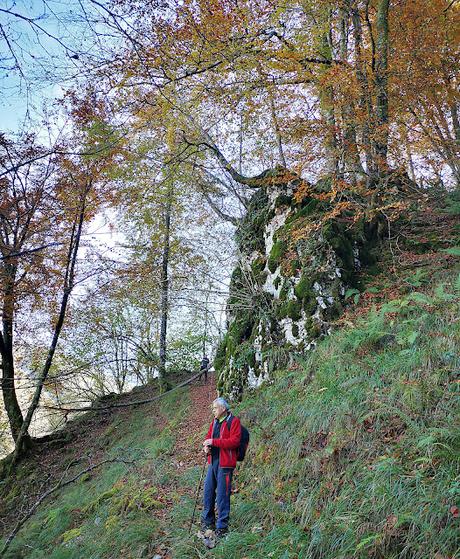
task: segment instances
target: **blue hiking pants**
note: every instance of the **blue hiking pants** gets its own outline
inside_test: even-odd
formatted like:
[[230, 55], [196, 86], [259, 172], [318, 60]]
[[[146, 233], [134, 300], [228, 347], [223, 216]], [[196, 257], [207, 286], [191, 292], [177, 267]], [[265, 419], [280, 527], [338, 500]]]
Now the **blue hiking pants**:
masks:
[[213, 460], [212, 464], [208, 466], [207, 474], [205, 480], [202, 519], [206, 525], [211, 525], [215, 524], [215, 505], [217, 501], [218, 518], [216, 525], [217, 529], [227, 528], [229, 519], [230, 507], [231, 484], [233, 472], [233, 468], [219, 468], [219, 460]]

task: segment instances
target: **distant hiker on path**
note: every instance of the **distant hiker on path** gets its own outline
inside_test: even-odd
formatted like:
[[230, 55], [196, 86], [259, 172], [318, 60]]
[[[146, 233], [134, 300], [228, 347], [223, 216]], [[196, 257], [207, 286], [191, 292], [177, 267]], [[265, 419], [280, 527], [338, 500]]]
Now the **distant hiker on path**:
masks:
[[[203, 532], [207, 530], [216, 528], [216, 539], [224, 537], [228, 530], [230, 507], [231, 486], [233, 471], [236, 466], [238, 450], [241, 438], [241, 427], [240, 420], [229, 411], [229, 406], [225, 399], [217, 398], [212, 405], [212, 410], [214, 417], [207, 434], [206, 439], [203, 443], [204, 450], [207, 455], [208, 469], [205, 481], [202, 518], [201, 528]], [[215, 503], [218, 511], [217, 524], [215, 520]]]
[[200, 380], [204, 372], [205, 378], [205, 382], [207, 382], [207, 376], [210, 365], [210, 363], [209, 358], [205, 355], [201, 361], [200, 366], [200, 375], [197, 379]]

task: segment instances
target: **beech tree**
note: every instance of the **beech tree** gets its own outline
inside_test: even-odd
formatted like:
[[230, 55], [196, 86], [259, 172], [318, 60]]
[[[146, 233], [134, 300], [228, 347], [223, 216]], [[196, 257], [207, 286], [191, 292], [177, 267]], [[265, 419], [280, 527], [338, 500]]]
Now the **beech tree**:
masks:
[[[46, 160], [42, 159], [39, 164], [30, 163], [8, 173], [2, 178], [1, 187], [1, 262], [2, 330], [0, 338], [0, 349], [2, 360], [2, 391], [4, 403], [14, 440], [18, 439], [24, 421], [15, 390], [14, 339], [14, 326], [18, 309], [27, 304], [35, 306], [45, 291], [44, 286], [56, 281], [52, 266], [62, 254], [62, 238], [66, 226], [65, 209], [56, 191], [57, 161], [50, 155]], [[16, 167], [23, 159], [31, 160], [40, 155], [44, 150], [36, 145], [34, 138], [25, 136], [15, 143], [2, 137], [2, 168]], [[71, 255], [66, 264], [70, 274]], [[23, 434], [24, 444], [29, 442], [28, 436]]]
[[[384, 189], [389, 177], [403, 165], [412, 175], [414, 158], [427, 151], [436, 152], [455, 177], [458, 158], [456, 131], [458, 127], [458, 72], [453, 63], [458, 53], [458, 9], [448, 0], [405, 2], [385, 0], [360, 0], [280, 3], [268, 0], [264, 2], [170, 3], [167, 14], [154, 6], [140, 8], [139, 16], [130, 3], [130, 28], [123, 28], [127, 49], [123, 68], [117, 65], [110, 84], [119, 88], [135, 113], [150, 112], [168, 102], [178, 130], [184, 131], [192, 149], [182, 154], [181, 161], [191, 160], [204, 151], [216, 156], [216, 146], [237, 171], [244, 154], [247, 178], [274, 166], [276, 162], [301, 175], [313, 177], [329, 174], [339, 189], [358, 183], [375, 190], [377, 185]], [[440, 89], [429, 80], [428, 68], [435, 68], [436, 81], [444, 88], [442, 104], [430, 93]], [[403, 130], [409, 140], [412, 156], [401, 160], [400, 141]], [[119, 2], [110, 16], [125, 21], [127, 3]], [[238, 134], [243, 128], [245, 140], [238, 142]], [[436, 43], [433, 52], [426, 53], [434, 39]], [[369, 198], [376, 207], [380, 202], [375, 196]], [[414, 25], [415, 13], [423, 25]], [[149, 124], [154, 130], [157, 122], [154, 118]], [[225, 172], [225, 162], [217, 158]]]
[[[73, 144], [62, 145], [49, 154], [30, 136], [25, 136], [14, 142], [3, 137], [1, 165], [5, 170], [1, 181], [2, 197], [0, 224], [2, 331], [0, 337], [0, 350], [2, 361], [2, 394], [15, 446], [13, 464], [30, 442], [29, 427], [51, 367], [65, 319], [70, 297], [76, 281], [79, 251], [84, 227], [94, 216], [101, 202], [107, 195], [107, 173], [116, 154], [110, 133], [102, 121], [102, 105], [87, 98], [73, 105], [72, 115], [76, 127]], [[35, 313], [47, 313], [53, 326], [47, 335], [48, 346], [39, 369], [33, 372], [35, 389], [25, 417], [19, 406], [15, 389], [15, 328], [24, 322], [25, 314]], [[73, 151], [76, 155], [61, 155]], [[77, 155], [80, 149], [85, 155]]]
[[[75, 251], [78, 247], [79, 215], [86, 223], [105, 199], [129, 209], [132, 266], [125, 269], [139, 285], [147, 275], [147, 285], [156, 300], [153, 312], [159, 325], [159, 365], [163, 376], [167, 365], [168, 320], [182, 291], [188, 290], [190, 276], [203, 265], [203, 253], [184, 242], [185, 219], [199, 219], [185, 208], [190, 201], [203, 200], [220, 220], [235, 225], [239, 220], [254, 190], [271, 182], [299, 181], [298, 195], [311, 194], [310, 183], [324, 177], [325, 191], [319, 195], [331, 203], [331, 216], [347, 211], [372, 222], [381, 210], [398, 212], [402, 202], [393, 200], [388, 185], [404, 178], [435, 180], [450, 186], [460, 184], [459, 148], [460, 144], [458, 69], [460, 16], [457, 4], [448, 0], [345, 0], [236, 2], [229, 0], [148, 4], [120, 0], [111, 5], [89, 0], [79, 5], [88, 8], [86, 21], [97, 37], [109, 28], [112, 37], [102, 49], [105, 58], [87, 69], [96, 85], [83, 100], [72, 94], [74, 127], [82, 134], [74, 145], [46, 151], [25, 135], [19, 142], [4, 141], [2, 158], [2, 275], [3, 311], [2, 352], [4, 396], [12, 431], [17, 439], [24, 423], [14, 390], [14, 323], [22, 308], [39, 308], [46, 301], [47, 311], [59, 309], [58, 290], [70, 291], [76, 268]], [[129, 151], [116, 158], [122, 132], [129, 140]], [[117, 196], [101, 185], [116, 184]]]
[[[157, 178], [151, 178], [152, 167], [139, 162], [136, 166], [135, 178], [131, 179], [125, 187], [126, 196], [122, 195], [122, 199], [129, 209], [123, 213], [124, 230], [128, 237], [126, 246], [129, 251], [129, 258], [120, 276], [131, 286], [132, 304], [140, 303], [140, 292], [147, 290], [146, 297], [150, 299], [158, 322], [158, 373], [161, 387], [166, 385], [168, 324], [177, 297], [198, 273], [203, 263], [203, 256], [198, 254], [182, 234], [190, 226], [188, 220], [190, 215], [186, 208], [189, 195], [184, 177], [177, 173], [174, 168], [158, 169]], [[138, 200], [142, 200], [142, 206], [138, 205]]]

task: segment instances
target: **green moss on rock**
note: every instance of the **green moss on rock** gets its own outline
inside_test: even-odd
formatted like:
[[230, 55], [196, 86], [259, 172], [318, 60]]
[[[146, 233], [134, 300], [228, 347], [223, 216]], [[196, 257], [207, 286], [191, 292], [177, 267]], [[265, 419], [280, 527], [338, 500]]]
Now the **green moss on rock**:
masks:
[[280, 264], [282, 258], [286, 252], [287, 248], [287, 242], [281, 239], [274, 243], [269, 256], [268, 263], [268, 268], [273, 274], [277, 268]]
[[298, 222], [305, 218], [310, 216], [315, 213], [317, 213], [324, 204], [324, 203], [314, 198], [309, 197], [304, 199], [300, 208], [287, 218], [286, 222], [283, 228], [286, 231], [293, 229]]
[[247, 367], [255, 368], [256, 364], [254, 347], [250, 341], [245, 342], [240, 344], [236, 349], [233, 355], [234, 361], [234, 365], [236, 368]]
[[290, 286], [291, 285], [289, 280], [288, 279], [284, 279], [282, 287], [280, 291], [279, 298], [280, 301], [286, 301], [289, 292]]
[[[248, 285], [246, 274], [240, 269], [235, 270], [230, 286], [229, 313], [232, 320], [226, 340], [222, 341], [216, 356], [217, 368], [222, 371], [219, 381], [224, 392], [242, 391], [247, 381], [248, 367], [259, 370], [259, 363], [255, 360], [254, 341], [256, 337], [260, 320], [265, 324], [261, 341], [266, 366], [271, 370], [270, 357], [286, 347], [286, 336], [280, 321], [287, 318], [293, 320], [292, 333], [299, 343], [295, 343], [293, 349], [297, 351], [308, 348], [310, 341], [322, 335], [325, 323], [334, 320], [342, 311], [341, 303], [344, 287], [355, 287], [359, 277], [355, 272], [355, 246], [360, 248], [360, 261], [366, 268], [373, 257], [373, 248], [367, 239], [364, 225], [355, 224], [351, 230], [343, 220], [331, 219], [319, 230], [313, 229], [309, 235], [294, 236], [293, 232], [302, 230], [311, 222], [321, 221], [324, 213], [331, 208], [331, 203], [308, 194], [298, 203], [287, 193], [285, 173], [267, 174], [267, 189], [280, 186], [281, 193], [271, 208], [265, 187], [258, 190], [251, 199], [246, 217], [242, 221], [237, 233], [238, 246], [246, 261], [251, 258], [252, 284]], [[269, 222], [279, 211], [289, 209], [285, 223], [274, 231], [273, 242], [269, 256], [265, 259], [266, 250], [264, 233]], [[280, 294], [278, 299], [266, 293], [263, 288], [268, 270], [273, 274], [279, 270], [280, 274], [273, 278], [273, 285]], [[332, 184], [331, 177], [323, 177], [312, 189], [318, 194], [330, 192]], [[315, 281], [321, 286], [320, 291], [325, 304], [318, 305], [319, 293], [314, 289]], [[295, 323], [306, 318], [305, 327], [305, 339], [300, 339], [304, 329]], [[246, 311], [250, 300], [251, 312]], [[258, 253], [257, 258], [252, 255], [255, 249]], [[336, 274], [336, 268], [340, 269], [341, 275]]]
[[301, 265], [300, 260], [296, 259], [292, 259], [290, 263], [290, 272], [292, 276], [296, 275], [297, 271], [301, 268]]
[[354, 241], [352, 232], [346, 229], [345, 225], [335, 221], [330, 221], [324, 226], [322, 230], [324, 237], [334, 250], [334, 251], [340, 260], [339, 265], [342, 271], [343, 277], [346, 283], [351, 283], [351, 280], [354, 274], [354, 258], [353, 243]]
[[312, 287], [314, 283], [315, 279], [310, 276], [303, 274], [300, 280], [294, 288], [294, 292], [297, 298], [301, 300], [305, 299], [313, 295]]
[[290, 206], [292, 203], [292, 196], [287, 195], [285, 194], [281, 194], [276, 198], [275, 203], [275, 208], [278, 208], [284, 206]]
[[302, 303], [297, 299], [293, 299], [288, 301], [287, 301], [280, 306], [278, 311], [278, 315], [280, 319], [286, 318], [290, 318], [294, 321], [301, 319]]
[[302, 307], [304, 311], [307, 316], [314, 314], [317, 308], [318, 304], [317, 300], [315, 295], [309, 297], [305, 297], [302, 301]]
[[235, 290], [233, 291], [237, 291], [243, 287], [243, 274], [242, 270], [240, 266], [237, 266], [232, 273], [230, 281], [230, 291]]
[[319, 193], [326, 193], [331, 191], [332, 185], [332, 177], [330, 176], [320, 178], [315, 185], [314, 190]]
[[236, 344], [238, 344], [243, 341], [247, 339], [251, 336], [252, 329], [254, 324], [254, 318], [249, 313], [241, 315], [234, 319], [234, 320], [230, 326], [228, 333], [229, 337], [233, 339]]
[[219, 373], [223, 370], [226, 365], [226, 357], [228, 337], [228, 333], [226, 333], [220, 341], [218, 345], [216, 350], [216, 354], [214, 360], [214, 366], [215, 370]]
[[310, 339], [314, 339], [318, 337], [321, 333], [321, 329], [319, 325], [316, 320], [311, 317], [309, 317], [305, 322], [304, 327], [307, 334]]
[[265, 267], [266, 259], [263, 257], [258, 257], [253, 261], [251, 265], [251, 269], [255, 279], [257, 280], [262, 274]]
[[269, 218], [269, 200], [265, 189], [258, 189], [251, 198], [245, 217], [241, 221], [235, 234], [237, 244], [241, 252], [249, 254], [255, 250], [263, 253], [265, 249], [264, 236], [264, 230]]
[[324, 313], [324, 317], [328, 320], [333, 320], [337, 318], [342, 314], [343, 308], [339, 300], [334, 300], [334, 302], [333, 303], [328, 305], [327, 309], [325, 309]]

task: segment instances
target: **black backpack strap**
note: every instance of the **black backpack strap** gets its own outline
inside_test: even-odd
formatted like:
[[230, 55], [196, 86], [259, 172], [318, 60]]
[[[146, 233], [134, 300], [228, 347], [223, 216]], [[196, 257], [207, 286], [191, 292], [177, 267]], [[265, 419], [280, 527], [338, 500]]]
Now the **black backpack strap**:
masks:
[[234, 417], [232, 413], [230, 413], [226, 420], [229, 432], [230, 432], [232, 423]]

